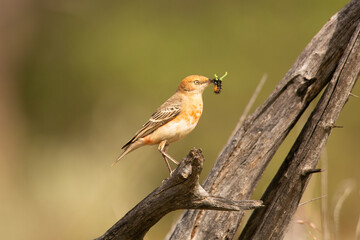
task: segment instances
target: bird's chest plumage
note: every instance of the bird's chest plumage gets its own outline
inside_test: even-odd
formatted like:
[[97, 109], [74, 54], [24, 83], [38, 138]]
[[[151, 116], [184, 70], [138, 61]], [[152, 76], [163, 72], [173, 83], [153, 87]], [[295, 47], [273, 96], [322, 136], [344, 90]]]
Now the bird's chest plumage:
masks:
[[203, 104], [201, 96], [200, 98], [187, 99], [183, 104], [182, 110], [179, 115], [169, 122], [155, 131], [152, 137], [156, 142], [159, 141], [166, 140], [170, 143], [176, 141], [190, 133], [196, 126], [201, 116], [203, 109]]
[[176, 119], [173, 120], [176, 122], [176, 120], [180, 122], [183, 122], [184, 125], [187, 125], [187, 127], [191, 128], [195, 127], [199, 120], [201, 116], [203, 109], [202, 103], [198, 104], [191, 104], [182, 110], [182, 111]]

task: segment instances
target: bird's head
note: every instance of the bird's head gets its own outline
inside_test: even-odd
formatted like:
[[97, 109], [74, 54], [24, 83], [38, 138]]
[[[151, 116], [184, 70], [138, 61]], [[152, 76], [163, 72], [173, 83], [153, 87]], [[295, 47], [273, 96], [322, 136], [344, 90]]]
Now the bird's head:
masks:
[[191, 75], [183, 79], [178, 88], [178, 91], [182, 92], [195, 93], [199, 93], [201, 94], [207, 86], [208, 86], [214, 81], [206, 77], [198, 75]]

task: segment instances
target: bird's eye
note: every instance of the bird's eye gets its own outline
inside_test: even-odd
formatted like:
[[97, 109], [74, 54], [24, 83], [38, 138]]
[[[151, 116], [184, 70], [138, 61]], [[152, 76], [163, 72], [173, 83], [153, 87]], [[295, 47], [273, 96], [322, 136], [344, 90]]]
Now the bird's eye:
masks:
[[194, 83], [195, 84], [199, 84], [200, 83], [199, 80], [195, 80]]

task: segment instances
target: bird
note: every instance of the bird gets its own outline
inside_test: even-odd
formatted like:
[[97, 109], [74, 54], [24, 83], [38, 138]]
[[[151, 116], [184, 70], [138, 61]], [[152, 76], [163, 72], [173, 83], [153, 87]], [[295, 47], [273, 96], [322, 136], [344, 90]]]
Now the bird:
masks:
[[178, 87], [176, 92], [167, 100], [152, 114], [150, 118], [122, 148], [124, 151], [113, 164], [114, 165], [122, 158], [129, 153], [140, 147], [148, 145], [158, 145], [158, 149], [162, 156], [171, 175], [173, 171], [170, 166], [168, 159], [177, 165], [179, 163], [167, 153], [170, 144], [188, 135], [196, 126], [203, 112], [203, 103], [202, 94], [206, 88], [208, 86], [214, 82], [214, 80], [200, 75], [190, 75], [183, 79]]

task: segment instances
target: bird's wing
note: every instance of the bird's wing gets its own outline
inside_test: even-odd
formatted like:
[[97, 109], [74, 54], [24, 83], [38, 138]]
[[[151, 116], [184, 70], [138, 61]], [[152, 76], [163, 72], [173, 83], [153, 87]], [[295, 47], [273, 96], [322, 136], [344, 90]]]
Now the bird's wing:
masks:
[[122, 148], [123, 149], [127, 147], [140, 138], [144, 137], [150, 134], [163, 125], [175, 118], [181, 112], [182, 106], [181, 102], [181, 98], [177, 98], [175, 95], [169, 99], [162, 105], [152, 114], [150, 118], [135, 135], [132, 139], [125, 144]]

